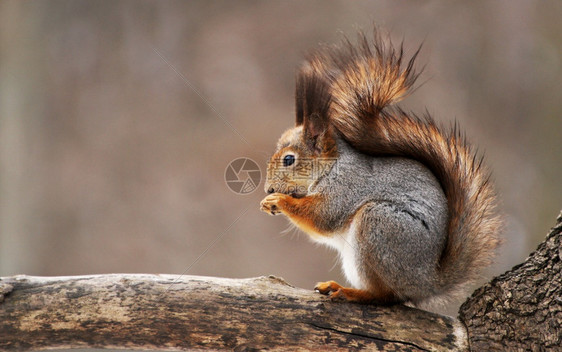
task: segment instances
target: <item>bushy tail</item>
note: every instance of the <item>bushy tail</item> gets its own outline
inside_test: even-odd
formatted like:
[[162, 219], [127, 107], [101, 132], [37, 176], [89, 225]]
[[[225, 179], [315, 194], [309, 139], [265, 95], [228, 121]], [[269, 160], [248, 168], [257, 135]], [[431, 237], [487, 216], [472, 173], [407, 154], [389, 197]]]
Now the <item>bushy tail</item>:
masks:
[[410, 114], [393, 105], [408, 94], [418, 75], [413, 68], [419, 49], [405, 65], [402, 46], [397, 50], [393, 48], [392, 43], [384, 43], [380, 35], [375, 31], [374, 40], [369, 40], [361, 33], [358, 45], [354, 46], [347, 39], [341, 46], [327, 48], [312, 55], [308, 60], [308, 65], [318, 73], [328, 77], [332, 88], [331, 123], [353, 147], [362, 152], [372, 155], [407, 157], [421, 162], [432, 171], [439, 181], [448, 200], [449, 215], [446, 246], [440, 259], [439, 279], [442, 292], [446, 293], [477, 278], [481, 268], [490, 264], [499, 240], [500, 217], [496, 214], [496, 198], [489, 180], [489, 173], [483, 165], [482, 158], [472, 151], [456, 126], [445, 131], [427, 114], [421, 117]]

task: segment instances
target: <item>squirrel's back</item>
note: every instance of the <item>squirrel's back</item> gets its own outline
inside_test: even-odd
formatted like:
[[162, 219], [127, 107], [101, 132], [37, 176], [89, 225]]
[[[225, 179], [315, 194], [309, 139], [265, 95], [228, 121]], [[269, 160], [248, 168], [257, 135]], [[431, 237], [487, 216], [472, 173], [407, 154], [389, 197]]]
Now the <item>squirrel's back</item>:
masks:
[[354, 149], [372, 156], [398, 156], [413, 159], [425, 165], [436, 177], [447, 199], [448, 213], [445, 244], [438, 265], [438, 284], [443, 294], [450, 294], [476, 278], [483, 267], [489, 265], [499, 242], [499, 229], [502, 221], [496, 211], [496, 197], [489, 181], [490, 176], [481, 159], [470, 147], [456, 125], [448, 129], [441, 128], [427, 113], [421, 117], [404, 111], [394, 105], [409, 92], [418, 75], [414, 70], [414, 62], [418, 52], [405, 64], [402, 46], [397, 50], [389, 43], [384, 43], [380, 35], [375, 31], [374, 40], [368, 40], [364, 35], [360, 35], [358, 45], [353, 45], [347, 40], [342, 46], [326, 48], [310, 56], [302, 72], [324, 77], [330, 84], [331, 102], [330, 123]]

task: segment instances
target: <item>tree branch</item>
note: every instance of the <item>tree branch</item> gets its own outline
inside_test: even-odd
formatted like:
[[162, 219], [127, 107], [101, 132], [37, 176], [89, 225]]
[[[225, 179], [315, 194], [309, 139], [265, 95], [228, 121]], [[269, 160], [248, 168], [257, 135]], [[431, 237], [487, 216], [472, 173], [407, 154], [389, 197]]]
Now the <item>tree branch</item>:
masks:
[[284, 351], [299, 349], [309, 351], [342, 350], [376, 350], [411, 351], [466, 350], [466, 334], [461, 324], [454, 319], [403, 306], [381, 307], [332, 302], [318, 293], [293, 287], [274, 276], [249, 279], [231, 279], [189, 276], [113, 274], [109, 275], [66, 277], [41, 277], [19, 276], [0, 279], [0, 349], [21, 351], [48, 348], [98, 348], [176, 350], [212, 350], [223, 349], [245, 351], [265, 349]]

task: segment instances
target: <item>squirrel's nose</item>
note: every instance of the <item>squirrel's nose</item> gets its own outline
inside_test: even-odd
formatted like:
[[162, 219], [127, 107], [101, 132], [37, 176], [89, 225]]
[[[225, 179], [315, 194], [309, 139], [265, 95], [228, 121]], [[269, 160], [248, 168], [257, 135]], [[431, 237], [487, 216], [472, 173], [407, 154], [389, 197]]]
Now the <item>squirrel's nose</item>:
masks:
[[271, 194], [275, 192], [274, 188], [273, 187], [269, 187], [267, 191], [268, 194]]

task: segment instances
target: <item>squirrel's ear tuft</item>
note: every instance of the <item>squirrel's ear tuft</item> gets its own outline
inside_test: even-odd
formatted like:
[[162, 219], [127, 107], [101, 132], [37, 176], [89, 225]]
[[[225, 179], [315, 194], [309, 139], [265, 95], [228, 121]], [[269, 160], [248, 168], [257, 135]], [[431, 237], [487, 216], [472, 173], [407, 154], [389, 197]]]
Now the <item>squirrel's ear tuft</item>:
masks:
[[330, 88], [329, 84], [309, 63], [305, 63], [298, 72], [296, 78], [296, 126], [303, 125], [304, 136], [306, 140], [314, 145], [317, 138], [327, 130], [329, 125], [329, 115], [331, 99]]

